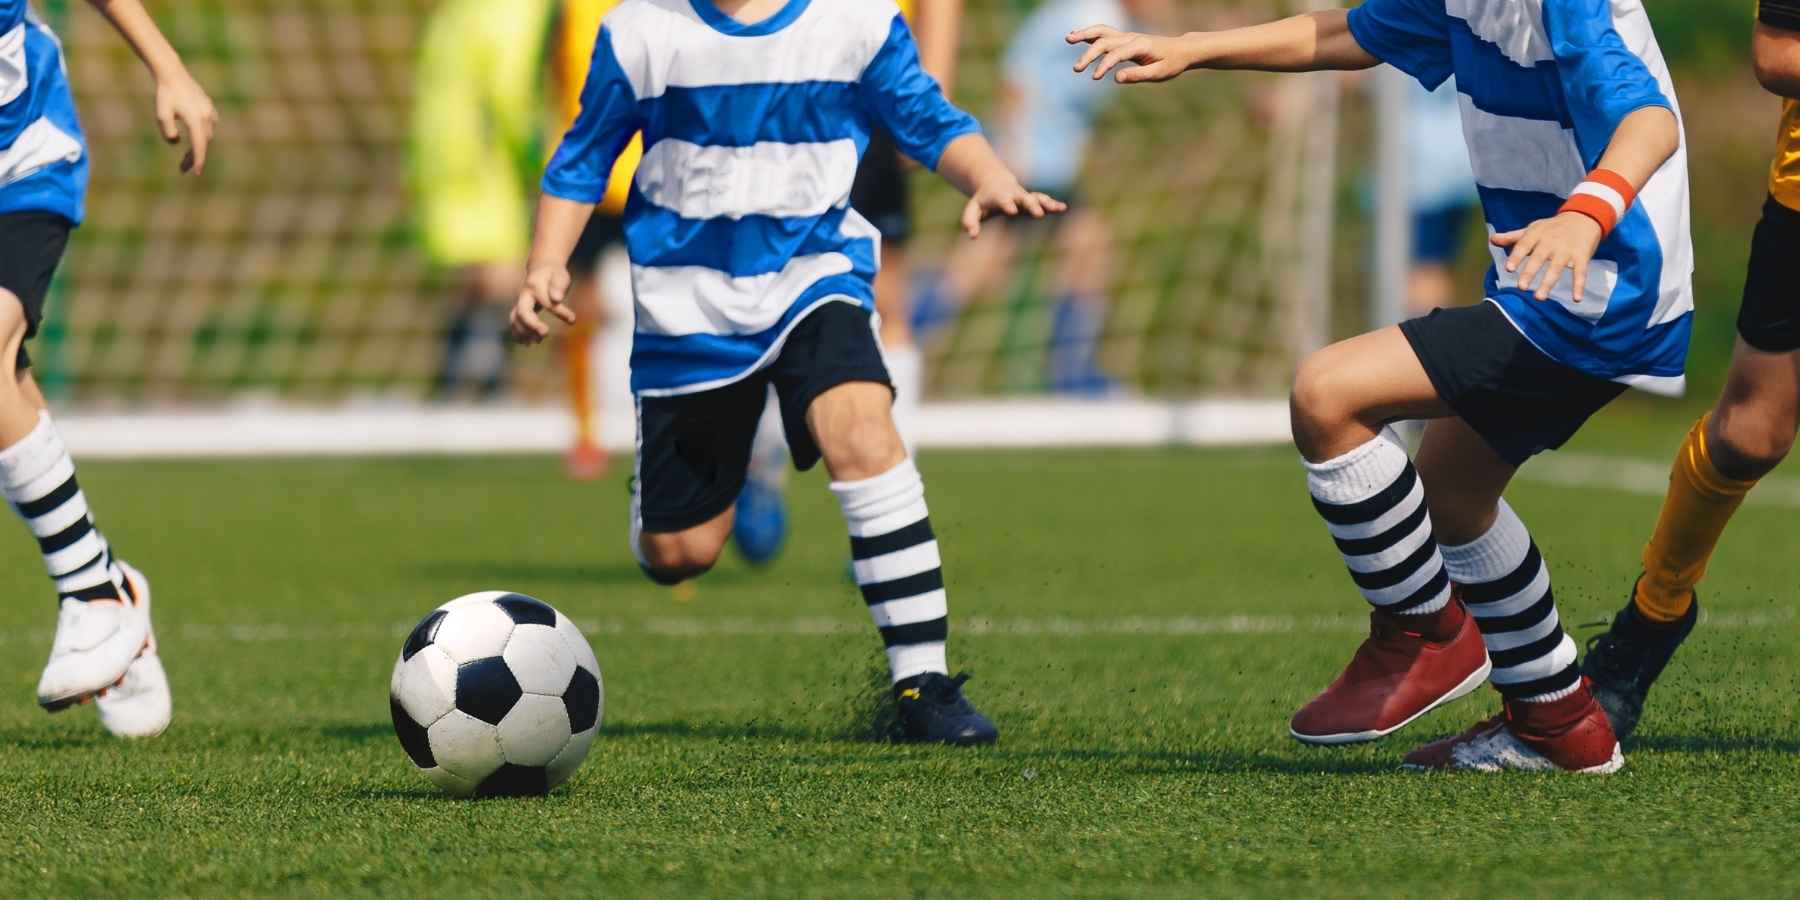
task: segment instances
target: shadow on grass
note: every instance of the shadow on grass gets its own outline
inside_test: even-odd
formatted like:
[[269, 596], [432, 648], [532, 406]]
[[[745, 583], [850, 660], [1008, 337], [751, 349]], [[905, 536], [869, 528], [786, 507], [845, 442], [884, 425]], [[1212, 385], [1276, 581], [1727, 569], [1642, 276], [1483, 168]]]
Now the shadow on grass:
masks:
[[1626, 741], [1626, 751], [1641, 750], [1662, 753], [1687, 754], [1728, 754], [1754, 752], [1800, 753], [1800, 739], [1766, 736], [1665, 735], [1654, 735]]

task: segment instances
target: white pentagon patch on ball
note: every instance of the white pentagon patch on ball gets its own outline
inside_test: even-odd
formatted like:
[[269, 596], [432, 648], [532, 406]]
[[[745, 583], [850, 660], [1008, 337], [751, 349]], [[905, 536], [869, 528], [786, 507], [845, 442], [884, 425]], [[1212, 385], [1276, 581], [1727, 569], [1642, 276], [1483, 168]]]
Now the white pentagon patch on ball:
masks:
[[454, 599], [426, 616], [406, 638], [390, 683], [390, 708], [397, 737], [415, 767], [440, 788], [460, 796], [542, 794], [566, 780], [587, 756], [599, 728], [603, 703], [600, 669], [590, 644], [569, 619], [535, 598], [503, 591], [487, 591]]

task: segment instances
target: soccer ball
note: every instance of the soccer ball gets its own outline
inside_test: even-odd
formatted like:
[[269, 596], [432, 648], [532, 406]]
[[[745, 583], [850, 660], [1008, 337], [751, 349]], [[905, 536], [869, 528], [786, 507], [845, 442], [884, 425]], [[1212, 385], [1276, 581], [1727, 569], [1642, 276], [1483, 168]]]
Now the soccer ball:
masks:
[[401, 745], [417, 767], [438, 786], [457, 796], [543, 794], [567, 779], [587, 756], [600, 724], [603, 696], [600, 670], [591, 646], [572, 621], [541, 601], [515, 592], [489, 591], [458, 597], [428, 614], [407, 636], [391, 678], [390, 703], [394, 726]]

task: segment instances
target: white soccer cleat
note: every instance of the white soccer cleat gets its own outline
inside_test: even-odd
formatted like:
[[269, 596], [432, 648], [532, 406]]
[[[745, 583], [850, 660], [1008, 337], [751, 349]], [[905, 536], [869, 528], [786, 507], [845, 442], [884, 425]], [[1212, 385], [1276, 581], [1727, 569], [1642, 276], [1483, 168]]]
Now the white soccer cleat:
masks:
[[65, 599], [62, 603], [51, 653], [37, 688], [38, 703], [48, 711], [55, 712], [90, 699], [100, 691], [117, 684], [145, 648], [150, 634], [147, 608], [129, 599], [121, 601], [85, 601]]
[[[169, 726], [172, 716], [172, 696], [166, 674], [158, 655], [153, 629], [150, 629], [142, 650], [117, 685], [102, 690], [96, 697], [96, 706], [102, 726], [115, 736], [127, 738], [146, 738], [158, 736]], [[120, 566], [129, 580], [144, 619], [148, 624], [151, 612], [151, 587], [146, 577], [132, 566], [121, 562]]]

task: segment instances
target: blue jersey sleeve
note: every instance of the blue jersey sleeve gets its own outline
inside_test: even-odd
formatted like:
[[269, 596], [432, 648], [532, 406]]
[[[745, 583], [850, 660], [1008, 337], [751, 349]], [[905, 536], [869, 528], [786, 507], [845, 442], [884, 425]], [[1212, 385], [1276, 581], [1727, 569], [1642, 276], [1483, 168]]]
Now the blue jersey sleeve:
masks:
[[1674, 107], [1643, 59], [1631, 50], [1614, 27], [1610, 0], [1560, 0], [1544, 3], [1544, 22], [1580, 150], [1589, 166], [1596, 165], [1623, 119], [1634, 111], [1651, 106]]
[[561, 142], [549, 163], [541, 185], [545, 193], [565, 199], [585, 203], [597, 203], [605, 196], [608, 178], [619, 155], [642, 126], [635, 93], [615, 54], [609, 29], [602, 26], [581, 97], [581, 112]]
[[972, 116], [949, 102], [934, 79], [923, 70], [914, 40], [902, 17], [895, 15], [886, 40], [862, 75], [859, 86], [862, 102], [876, 121], [889, 131], [902, 151], [921, 164], [934, 170], [945, 147], [955, 138], [980, 131], [980, 126]]
[[1368, 53], [1417, 79], [1429, 90], [1434, 90], [1454, 73], [1449, 32], [1449, 19], [1443, 0], [1367, 0], [1348, 13], [1348, 24], [1353, 38]]

